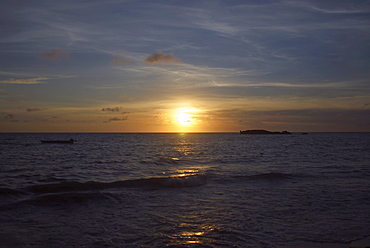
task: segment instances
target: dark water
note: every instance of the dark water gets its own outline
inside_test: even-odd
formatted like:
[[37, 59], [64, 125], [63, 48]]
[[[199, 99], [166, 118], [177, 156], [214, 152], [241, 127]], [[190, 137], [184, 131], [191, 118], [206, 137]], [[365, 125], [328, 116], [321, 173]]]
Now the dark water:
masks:
[[[0, 247], [348, 247], [350, 242], [370, 235], [370, 133], [319, 133], [283, 135], [242, 135], [230, 134], [0, 134]], [[41, 144], [40, 139], [71, 139], [78, 140], [76, 144]]]

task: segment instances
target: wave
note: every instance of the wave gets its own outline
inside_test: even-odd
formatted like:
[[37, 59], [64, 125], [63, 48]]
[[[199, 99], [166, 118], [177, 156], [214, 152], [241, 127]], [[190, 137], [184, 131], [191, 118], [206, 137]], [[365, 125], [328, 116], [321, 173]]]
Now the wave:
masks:
[[[121, 200], [127, 198], [131, 198], [130, 194], [126, 195], [129, 192], [120, 192], [100, 191], [100, 190], [120, 188], [129, 188], [158, 189], [175, 188], [194, 187], [206, 184], [207, 179], [204, 174], [198, 174], [194, 175], [166, 177], [146, 178], [118, 181], [107, 183], [91, 181], [87, 182], [67, 181], [62, 181], [58, 183], [40, 184], [33, 185], [26, 188], [22, 191], [8, 188], [0, 188], [0, 195], [7, 196], [25, 194], [21, 197], [17, 197], [14, 202], [14, 198], [9, 198], [10, 200], [0, 205], [0, 210], [10, 210], [16, 208], [22, 208], [25, 206], [33, 205], [42, 206], [63, 206], [66, 204], [83, 204], [90, 201], [100, 201], [105, 200], [117, 202], [121, 202]], [[122, 198], [122, 193], [125, 197]]]
[[238, 178], [250, 180], [262, 180], [273, 181], [289, 179], [293, 178], [293, 176], [289, 174], [282, 173], [276, 172], [271, 172], [267, 173], [263, 173], [254, 175], [239, 175], [234, 177], [237, 178]]
[[[145, 159], [140, 161], [141, 164], [147, 164], [164, 165], [175, 165], [180, 163], [180, 162], [179, 158], [173, 157], [160, 157], [155, 160], [149, 159]], [[181, 162], [182, 164], [187, 161], [181, 160]]]
[[39, 193], [43, 194], [50, 193], [55, 193], [73, 191], [101, 190], [112, 188], [147, 188], [151, 189], [170, 188], [176, 188], [191, 187], [200, 186], [205, 184], [207, 180], [206, 176], [202, 174], [196, 174], [198, 175], [193, 175], [173, 177], [144, 178], [131, 180], [117, 181], [109, 183], [98, 182], [92, 181], [81, 183], [82, 182], [70, 181], [57, 183], [47, 184], [40, 184], [31, 186], [26, 189], [33, 193]]
[[68, 192], [66, 193], [46, 194], [29, 199], [22, 202], [22, 203], [29, 204], [36, 204], [51, 203], [49, 202], [56, 203], [80, 203], [88, 201], [86, 200], [94, 199], [100, 196], [95, 193], [77, 192]]
[[23, 194], [26, 193], [22, 191], [9, 188], [0, 188], [0, 195], [16, 195]]
[[59, 193], [51, 193], [38, 195], [20, 199], [0, 206], [0, 210], [13, 210], [19, 208], [24, 208], [28, 206], [63, 206], [73, 204], [82, 204], [86, 203], [90, 201], [97, 201], [101, 202], [103, 200], [113, 201], [117, 202], [116, 197], [111, 194], [107, 193], [95, 192], [63, 192]]

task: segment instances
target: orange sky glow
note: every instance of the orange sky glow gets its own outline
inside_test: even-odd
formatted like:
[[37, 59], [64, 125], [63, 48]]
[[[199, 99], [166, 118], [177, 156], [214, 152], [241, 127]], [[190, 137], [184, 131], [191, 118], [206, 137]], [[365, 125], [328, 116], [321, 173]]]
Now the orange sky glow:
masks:
[[13, 4], [9, 1], [0, 4], [3, 13], [0, 28], [4, 32], [0, 39], [2, 46], [0, 53], [0, 132], [237, 132], [248, 129], [264, 129], [273, 131], [310, 132], [370, 132], [370, 86], [369, 82], [370, 54], [370, 22], [363, 13], [370, 12], [368, 5], [343, 1], [338, 5], [330, 2], [308, 1], [287, 2], [235, 1], [183, 1], [181, 5], [175, 1], [77, 1], [67, 7], [60, 1], [43, 1], [22, 5]]

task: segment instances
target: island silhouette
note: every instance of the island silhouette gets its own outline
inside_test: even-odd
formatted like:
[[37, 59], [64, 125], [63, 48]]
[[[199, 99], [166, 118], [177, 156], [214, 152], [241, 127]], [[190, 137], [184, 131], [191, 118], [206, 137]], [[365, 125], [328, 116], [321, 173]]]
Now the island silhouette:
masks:
[[290, 132], [286, 131], [278, 132], [280, 131], [275, 131], [259, 130], [249, 130], [241, 131], [240, 129], [240, 134], [291, 134]]

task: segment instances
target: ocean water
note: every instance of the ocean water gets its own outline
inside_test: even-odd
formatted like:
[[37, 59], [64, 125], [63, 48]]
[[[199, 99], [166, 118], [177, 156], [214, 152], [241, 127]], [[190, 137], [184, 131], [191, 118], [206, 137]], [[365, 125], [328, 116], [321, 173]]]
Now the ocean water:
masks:
[[[370, 133], [318, 133], [283, 135], [241, 135], [236, 133], [200, 134], [128, 134], [123, 133], [85, 134], [81, 133], [65, 134], [17, 134], [0, 134], [0, 247], [349, 247], [350, 242], [370, 235]], [[71, 139], [77, 140], [76, 144], [41, 144], [41, 139]]]

